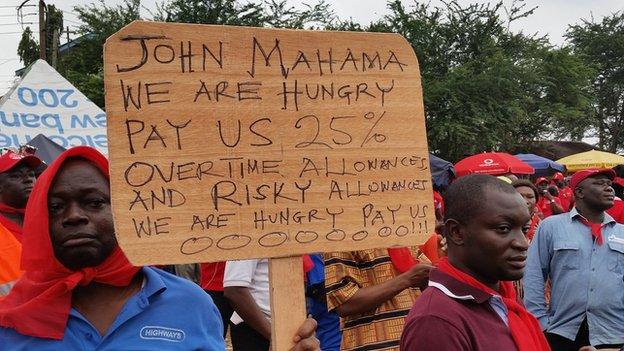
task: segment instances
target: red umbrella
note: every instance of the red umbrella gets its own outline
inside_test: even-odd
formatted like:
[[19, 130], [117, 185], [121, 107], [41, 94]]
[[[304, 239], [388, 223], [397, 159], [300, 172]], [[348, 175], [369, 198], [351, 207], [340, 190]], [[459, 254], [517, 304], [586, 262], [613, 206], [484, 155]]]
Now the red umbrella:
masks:
[[455, 170], [458, 178], [459, 177], [475, 173], [480, 174], [501, 175], [509, 173], [520, 174], [534, 174], [535, 172], [534, 168], [510, 154], [506, 153], [494, 153], [483, 153], [470, 156], [460, 161], [455, 164]]

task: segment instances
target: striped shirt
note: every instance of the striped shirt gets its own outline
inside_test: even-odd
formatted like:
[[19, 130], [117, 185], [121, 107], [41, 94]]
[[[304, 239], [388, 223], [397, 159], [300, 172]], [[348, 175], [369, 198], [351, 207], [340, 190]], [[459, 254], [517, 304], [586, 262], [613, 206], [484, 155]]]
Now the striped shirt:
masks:
[[[420, 293], [420, 289], [412, 288], [401, 292], [375, 309], [361, 314], [349, 316], [341, 319], [341, 326], [343, 334], [341, 349], [346, 351], [383, 350], [399, 350], [400, 339], [407, 314]], [[377, 285], [397, 277], [399, 273], [393, 265], [386, 248], [357, 251], [325, 254], [325, 264], [327, 303], [330, 311], [347, 301], [361, 288]], [[430, 262], [417, 248], [412, 248], [412, 252], [416, 258], [422, 262]]]

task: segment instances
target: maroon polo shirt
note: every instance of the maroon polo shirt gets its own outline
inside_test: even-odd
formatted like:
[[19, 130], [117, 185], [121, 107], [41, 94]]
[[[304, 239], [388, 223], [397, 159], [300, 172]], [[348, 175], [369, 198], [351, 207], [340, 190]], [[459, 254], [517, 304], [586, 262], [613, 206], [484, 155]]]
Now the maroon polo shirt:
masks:
[[416, 301], [407, 318], [401, 340], [401, 351], [490, 351], [494, 350], [509, 351], [517, 350], [508, 327], [490, 304], [491, 295], [467, 285], [436, 269], [430, 273], [430, 285]]

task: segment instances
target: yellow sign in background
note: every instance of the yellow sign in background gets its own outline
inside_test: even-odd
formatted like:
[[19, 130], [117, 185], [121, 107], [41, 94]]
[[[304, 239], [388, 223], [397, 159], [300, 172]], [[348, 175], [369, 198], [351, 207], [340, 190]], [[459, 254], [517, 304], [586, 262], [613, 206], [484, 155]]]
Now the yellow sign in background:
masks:
[[234, 259], [293, 256], [311, 252], [342, 251], [423, 243], [434, 228], [431, 183], [419, 68], [413, 49], [401, 36], [393, 34], [285, 30], [146, 22], [134, 22], [109, 38], [105, 46], [105, 81], [113, 210], [118, 241], [131, 262], [137, 265], [215, 261]]

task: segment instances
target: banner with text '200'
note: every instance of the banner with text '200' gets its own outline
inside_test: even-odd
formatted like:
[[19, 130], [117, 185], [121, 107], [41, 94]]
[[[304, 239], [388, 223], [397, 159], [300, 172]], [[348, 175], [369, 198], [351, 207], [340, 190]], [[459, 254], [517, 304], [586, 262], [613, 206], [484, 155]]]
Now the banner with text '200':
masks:
[[424, 242], [434, 229], [431, 183], [419, 68], [413, 49], [401, 36], [393, 34], [286, 30], [146, 22], [134, 22], [109, 38], [105, 46], [105, 81], [113, 210], [118, 241], [133, 264], [201, 262], [234, 259], [292, 256], [312, 252], [346, 251], [382, 247], [415, 245]]

